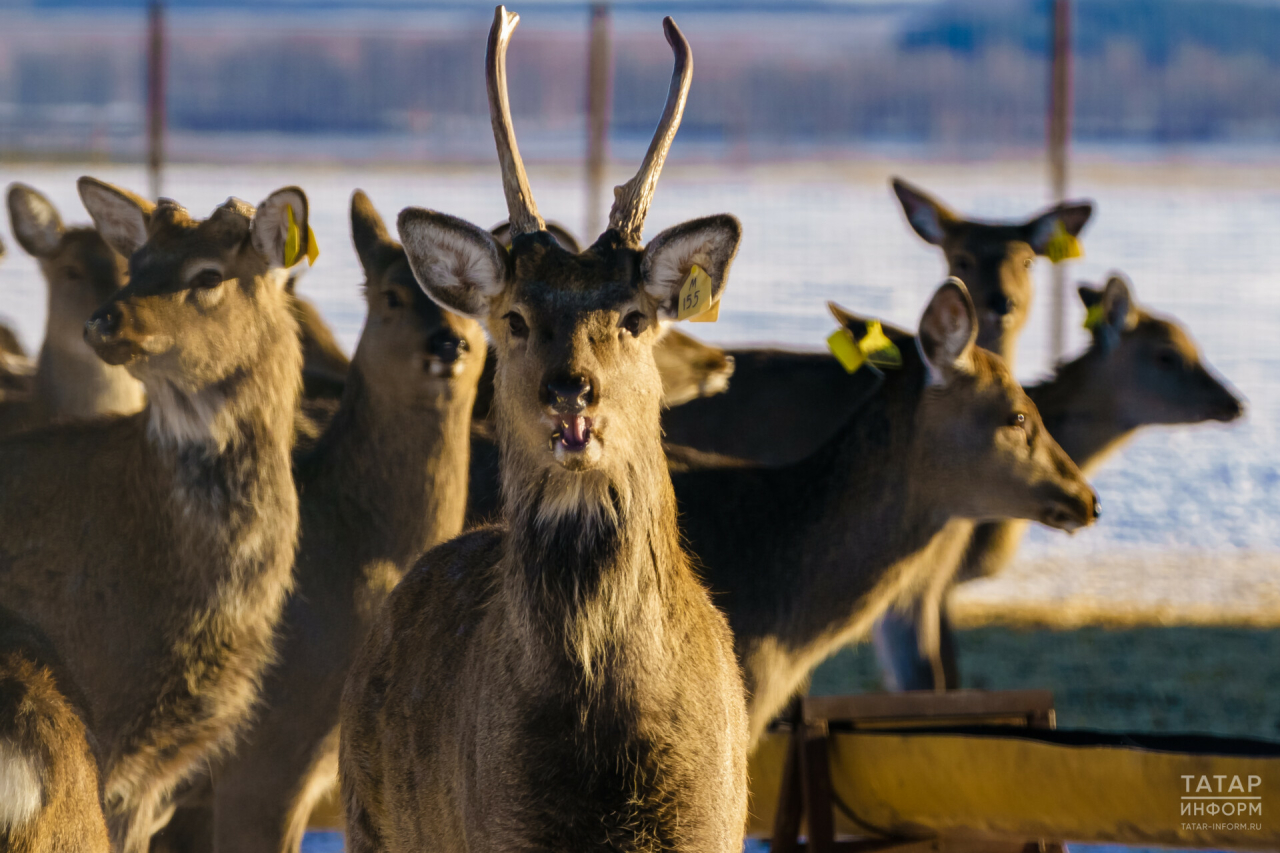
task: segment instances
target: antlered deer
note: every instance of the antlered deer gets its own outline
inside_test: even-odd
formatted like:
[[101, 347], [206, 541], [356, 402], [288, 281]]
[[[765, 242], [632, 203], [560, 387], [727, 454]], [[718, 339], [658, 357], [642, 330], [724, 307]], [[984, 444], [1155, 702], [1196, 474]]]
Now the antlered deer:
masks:
[[743, 692], [727, 625], [694, 575], [680, 542], [674, 498], [663, 455], [659, 423], [661, 383], [652, 355], [660, 318], [676, 318], [680, 291], [696, 263], [710, 279], [711, 296], [718, 299], [741, 236], [738, 222], [726, 214], [685, 222], [641, 245], [642, 227], [658, 177], [681, 116], [692, 72], [688, 44], [669, 17], [663, 24], [677, 61], [666, 109], [639, 174], [618, 190], [606, 232], [580, 255], [567, 252], [546, 232], [533, 201], [512, 131], [505, 79], [505, 48], [518, 19], [499, 6], [490, 35], [486, 77], [514, 240], [508, 252], [487, 231], [444, 214], [413, 208], [401, 213], [398, 229], [418, 281], [438, 303], [486, 322], [496, 350], [495, 413], [501, 451], [504, 526], [477, 529], [429, 552], [395, 589], [351, 670], [342, 705], [340, 765], [350, 850], [587, 850], [591, 849], [741, 851], [746, 802], [746, 722]]
[[39, 354], [32, 398], [22, 405], [0, 408], [0, 435], [67, 418], [86, 418], [109, 413], [130, 414], [140, 410], [146, 401], [142, 386], [123, 366], [106, 364], [84, 341], [84, 324], [91, 314], [126, 283], [125, 259], [116, 253], [93, 227], [65, 227], [53, 203], [35, 189], [17, 182], [8, 187], [7, 202], [12, 230], [19, 245], [38, 262], [47, 285], [48, 303], [44, 341]]
[[296, 187], [273, 192], [257, 209], [232, 198], [201, 222], [171, 201], [152, 206], [108, 184], [82, 177], [80, 194], [104, 240], [129, 260], [130, 283], [91, 316], [84, 332], [91, 347], [109, 364], [125, 366], [144, 386], [150, 404], [139, 414], [56, 425], [0, 441], [0, 598], [47, 635], [88, 704], [91, 732], [101, 747], [104, 802], [115, 851], [141, 853], [166, 813], [169, 791], [230, 741], [254, 704], [260, 679], [273, 654], [274, 631], [289, 587], [298, 516], [289, 456], [301, 367], [297, 333], [284, 291], [287, 208], [305, 236], [308, 202]]
[[[728, 615], [749, 691], [752, 737], [757, 738], [816, 665], [843, 645], [866, 637], [874, 620], [895, 602], [907, 600], [941, 568], [959, 562], [976, 522], [1002, 518], [1029, 518], [1069, 531], [1093, 522], [1097, 500], [1078, 470], [1045, 429], [1035, 408], [999, 357], [975, 346], [979, 319], [963, 285], [953, 278], [941, 286], [922, 315], [918, 339], [895, 331], [903, 368], [887, 370], [880, 386], [862, 395], [863, 403], [832, 439], [802, 462], [776, 467], [732, 465], [701, 468], [673, 475], [682, 526], [716, 600]], [[833, 307], [838, 319], [861, 339], [866, 322]]]
[[471, 411], [486, 344], [480, 324], [438, 307], [418, 286], [401, 246], [390, 237], [366, 194], [357, 190], [351, 201], [352, 236], [364, 271], [368, 316], [345, 383], [342, 404], [316, 447], [295, 459], [295, 476], [300, 502], [300, 530], [293, 591], [280, 627], [279, 662], [263, 681], [261, 711], [235, 751], [213, 767], [213, 799], [200, 807], [181, 810], [164, 837], [171, 849], [190, 851], [216, 838], [216, 849], [240, 853], [298, 851], [312, 807], [336, 778], [338, 705], [347, 668], [385, 596], [419, 555], [461, 532], [465, 508]]

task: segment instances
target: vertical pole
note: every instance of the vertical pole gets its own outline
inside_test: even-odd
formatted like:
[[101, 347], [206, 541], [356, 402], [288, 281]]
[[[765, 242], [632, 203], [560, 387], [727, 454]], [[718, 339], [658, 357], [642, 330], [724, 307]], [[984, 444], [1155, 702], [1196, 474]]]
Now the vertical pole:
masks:
[[163, 0], [151, 0], [149, 7], [149, 28], [147, 78], [148, 118], [148, 163], [150, 194], [153, 199], [158, 199], [161, 193], [164, 158], [165, 114], [165, 44]]
[[[1052, 53], [1050, 81], [1048, 149], [1052, 195], [1054, 203], [1060, 203], [1066, 199], [1068, 173], [1068, 153], [1072, 104], [1071, 77], [1071, 0], [1052, 0]], [[1051, 356], [1055, 363], [1064, 356], [1066, 344], [1065, 312], [1066, 308], [1066, 268], [1063, 262], [1052, 266]]]
[[583, 238], [589, 244], [603, 230], [608, 131], [611, 102], [612, 67], [610, 14], [607, 4], [595, 3], [591, 6], [590, 35], [588, 58], [586, 181], [586, 200]]

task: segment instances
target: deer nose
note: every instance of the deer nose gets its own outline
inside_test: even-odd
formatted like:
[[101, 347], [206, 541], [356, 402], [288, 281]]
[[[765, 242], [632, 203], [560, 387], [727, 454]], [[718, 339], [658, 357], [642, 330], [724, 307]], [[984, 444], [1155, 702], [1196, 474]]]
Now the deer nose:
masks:
[[85, 325], [84, 336], [86, 341], [90, 343], [111, 341], [119, 332], [122, 320], [122, 313], [117, 306], [111, 305], [102, 307], [91, 316]]
[[460, 358], [469, 348], [467, 342], [448, 330], [442, 329], [432, 334], [427, 341], [427, 349], [430, 354], [447, 364], [452, 363]]
[[581, 412], [592, 402], [593, 388], [589, 379], [584, 376], [566, 376], [549, 380], [546, 384], [547, 404], [560, 411], [575, 412]]
[[992, 312], [999, 316], [1005, 316], [1013, 312], [1014, 305], [1013, 301], [1004, 293], [997, 293], [992, 295], [988, 301], [988, 306]]

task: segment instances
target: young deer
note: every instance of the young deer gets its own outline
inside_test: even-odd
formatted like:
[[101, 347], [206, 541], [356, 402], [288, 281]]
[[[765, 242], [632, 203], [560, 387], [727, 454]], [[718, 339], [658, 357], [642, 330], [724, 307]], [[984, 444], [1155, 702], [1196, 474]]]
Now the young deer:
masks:
[[170, 790], [231, 740], [255, 701], [260, 678], [273, 654], [273, 636], [290, 582], [298, 515], [289, 457], [301, 368], [297, 333], [283, 288], [287, 208], [305, 236], [307, 199], [296, 187], [276, 191], [257, 210], [233, 198], [200, 222], [171, 200], [152, 207], [131, 194], [90, 178], [79, 180], [80, 194], [104, 240], [129, 260], [130, 282], [89, 318], [85, 340], [109, 364], [125, 366], [144, 385], [150, 405], [137, 415], [67, 423], [9, 438], [0, 445], [0, 600], [35, 623], [50, 639], [89, 705], [92, 733], [101, 745], [104, 797], [114, 850], [141, 853], [164, 814]]
[[617, 192], [607, 229], [590, 249], [571, 255], [543, 230], [514, 140], [506, 91], [505, 50], [518, 18], [499, 6], [490, 35], [486, 77], [514, 239], [508, 252], [487, 231], [441, 213], [413, 208], [401, 213], [398, 230], [422, 288], [443, 306], [486, 321], [497, 355], [495, 414], [501, 450], [505, 525], [474, 531], [429, 552], [393, 591], [350, 673], [342, 705], [340, 767], [350, 850], [690, 850], [740, 852], [746, 808], [746, 722], [742, 686], [727, 625], [697, 580], [680, 543], [674, 498], [662, 451], [659, 424], [661, 383], [651, 355], [660, 319], [676, 317], [680, 289], [695, 263], [710, 277], [713, 298], [719, 298], [740, 237], [740, 224], [725, 214], [669, 228], [641, 249], [642, 224], [687, 96], [692, 69], [687, 43], [669, 17], [663, 23], [677, 61], [666, 109], [640, 172]]
[[107, 853], [109, 847], [107, 830], [100, 803], [97, 759], [83, 720], [86, 709], [52, 646], [36, 627], [0, 606], [0, 848], [15, 853]]
[[[176, 850], [191, 850], [215, 837], [217, 850], [270, 853], [299, 850], [313, 804], [336, 779], [338, 704], [347, 668], [385, 596], [418, 556], [461, 532], [465, 508], [471, 410], [486, 344], [480, 324], [437, 307], [417, 284], [401, 246], [392, 240], [366, 194], [357, 190], [351, 201], [352, 236], [364, 271], [368, 317], [349, 371], [340, 408], [316, 447], [295, 461], [301, 525], [295, 569], [295, 588], [286, 607], [276, 665], [263, 681], [261, 713], [234, 753], [213, 769], [213, 812], [202, 820], [180, 810], [174, 824], [206, 828], [205, 838], [180, 838], [166, 829], [166, 841]], [[217, 830], [207, 834], [213, 815]]]
[[[891, 605], [909, 599], [940, 567], [958, 563], [976, 522], [1004, 518], [1029, 518], [1069, 531], [1093, 522], [1097, 500], [1078, 470], [1044, 428], [1035, 407], [999, 357], [975, 346], [979, 319], [963, 285], [953, 277], [939, 288], [923, 315], [917, 340], [892, 330], [903, 358], [903, 368], [886, 370], [881, 386], [861, 395], [862, 405], [832, 439], [802, 462], [780, 467], [711, 467], [672, 475], [684, 530], [718, 603], [728, 615], [749, 691], [751, 734], [756, 739], [816, 665], [843, 645], [866, 637], [873, 621]], [[865, 332], [865, 322], [832, 306], [837, 318], [860, 338]]]
[[19, 245], [38, 261], [47, 286], [48, 308], [44, 341], [37, 362], [33, 397], [28, 404], [0, 409], [0, 435], [62, 419], [81, 419], [106, 414], [129, 414], [139, 411], [146, 402], [142, 386], [123, 366], [105, 364], [84, 341], [84, 324], [91, 314], [122, 287], [127, 277], [124, 258], [120, 257], [92, 227], [66, 228], [53, 204], [37, 190], [16, 182], [8, 187], [7, 202], [12, 230]]
[[1094, 205], [1089, 201], [1064, 202], [1020, 222], [991, 222], [962, 218], [944, 205], [900, 178], [893, 178], [892, 185], [910, 225], [923, 240], [940, 248], [946, 260], [950, 274], [964, 281], [978, 310], [979, 322], [978, 346], [1000, 354], [1011, 367], [1014, 363], [1016, 338], [1028, 318], [1034, 288], [1030, 273], [1036, 256], [1046, 254], [1051, 239], [1060, 227], [1071, 236], [1078, 236], [1092, 215]]

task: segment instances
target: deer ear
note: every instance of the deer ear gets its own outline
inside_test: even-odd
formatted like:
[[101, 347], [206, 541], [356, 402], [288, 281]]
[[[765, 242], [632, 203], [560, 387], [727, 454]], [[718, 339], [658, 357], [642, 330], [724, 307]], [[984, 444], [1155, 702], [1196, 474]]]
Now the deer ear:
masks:
[[922, 317], [917, 338], [921, 354], [928, 370], [930, 385], [945, 385], [958, 374], [970, 373], [972, 369], [972, 356], [978, 332], [978, 320], [975, 308], [965, 286], [958, 278], [950, 277], [936, 291]]
[[828, 301], [827, 306], [830, 313], [840, 325], [860, 335], [865, 334], [867, 324], [872, 318], [858, 315], [844, 308], [833, 301]]
[[289, 233], [289, 215], [290, 211], [297, 233], [299, 258], [306, 254], [309, 246], [308, 203], [304, 192], [297, 187], [287, 187], [274, 192], [255, 209], [250, 226], [251, 240], [254, 247], [267, 261], [270, 268], [286, 267], [285, 249]]
[[97, 179], [85, 176], [78, 179], [77, 186], [82, 202], [93, 220], [96, 228], [107, 243], [119, 254], [128, 258], [148, 240], [148, 224], [155, 205], [134, 194]]
[[488, 318], [490, 302], [504, 290], [506, 283], [506, 251], [490, 233], [457, 217], [421, 208], [407, 208], [398, 215], [398, 231], [411, 268], [420, 286], [430, 298], [448, 310], [481, 320]]
[[957, 216], [946, 207], [922, 191], [900, 178], [894, 177], [892, 181], [892, 187], [902, 207], [910, 225], [923, 240], [934, 245], [941, 245], [945, 237], [947, 227], [958, 220]]
[[741, 225], [735, 217], [725, 213], [686, 222], [663, 231], [646, 246], [641, 263], [641, 273], [646, 293], [658, 303], [659, 319], [676, 319], [679, 293], [694, 264], [698, 265], [712, 281], [712, 303], [719, 299], [725, 286], [729, 269], [741, 239]]
[[12, 230], [17, 241], [25, 251], [37, 258], [46, 256], [55, 250], [65, 231], [64, 226], [56, 209], [48, 199], [33, 188], [21, 183], [12, 183], [8, 189], [7, 198]]
[[1066, 232], [1074, 237], [1079, 235], [1089, 220], [1093, 212], [1093, 204], [1090, 200], [1078, 202], [1065, 202], [1028, 220], [1022, 227], [1026, 235], [1026, 241], [1037, 254], [1045, 254], [1048, 245], [1056, 230], [1060, 222]]
[[383, 220], [366, 194], [362, 190], [358, 189], [353, 192], [350, 205], [351, 228], [353, 243], [362, 267], [368, 277], [372, 277], [387, 266], [388, 249], [397, 251], [399, 247], [387, 230]]
[[1087, 310], [1102, 302], [1103, 290], [1081, 282], [1077, 289], [1082, 303]]

